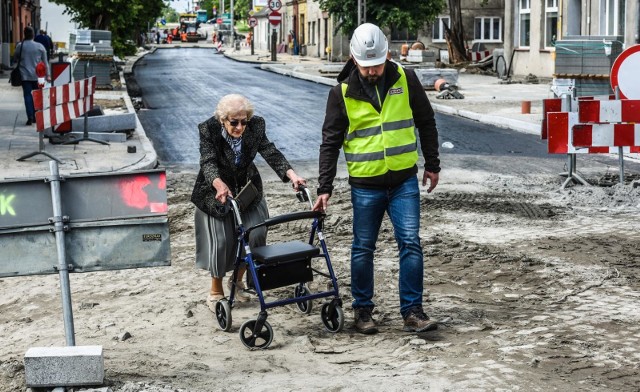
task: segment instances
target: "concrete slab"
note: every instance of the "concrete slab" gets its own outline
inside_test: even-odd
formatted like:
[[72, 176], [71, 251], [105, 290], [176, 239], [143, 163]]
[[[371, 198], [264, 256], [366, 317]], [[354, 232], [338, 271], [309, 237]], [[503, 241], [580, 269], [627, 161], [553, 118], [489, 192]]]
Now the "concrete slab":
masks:
[[420, 81], [422, 85], [425, 89], [434, 89], [434, 85], [435, 81], [439, 79], [443, 79], [451, 85], [458, 86], [458, 70], [454, 69], [444, 68], [415, 68], [414, 70]]
[[[136, 113], [127, 113], [125, 114], [118, 114], [98, 116], [93, 116], [87, 117], [87, 126], [89, 132], [114, 132], [132, 130], [136, 128]], [[84, 117], [83, 117], [72, 120], [72, 131], [83, 132], [84, 130]]]
[[[122, 133], [117, 133], [95, 132], [88, 132], [88, 137], [94, 139], [109, 142], [126, 142], [126, 134]], [[83, 132], [71, 132], [70, 134], [72, 138], [77, 139], [82, 139], [84, 134]]]
[[65, 347], [31, 347], [25, 355], [25, 382], [27, 387], [34, 387], [89, 386], [101, 385], [104, 380], [104, 363], [102, 346], [69, 346]]

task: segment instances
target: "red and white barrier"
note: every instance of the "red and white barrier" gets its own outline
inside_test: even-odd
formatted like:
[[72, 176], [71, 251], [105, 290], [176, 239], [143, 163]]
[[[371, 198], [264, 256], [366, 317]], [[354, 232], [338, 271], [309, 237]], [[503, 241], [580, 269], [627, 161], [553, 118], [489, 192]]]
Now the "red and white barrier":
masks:
[[491, 52], [487, 50], [483, 51], [473, 51], [469, 52], [469, 60], [473, 62], [478, 62], [490, 56]]
[[92, 108], [93, 104], [93, 96], [95, 92], [96, 84], [96, 76], [90, 78], [59, 86], [32, 91], [36, 113], [36, 123], [38, 132], [82, 116]]
[[[553, 154], [584, 154], [607, 153], [617, 154], [620, 146], [611, 144], [591, 143], [591, 136], [586, 136], [583, 126], [592, 126], [594, 125], [579, 124], [577, 112], [556, 112], [552, 113], [548, 113], [547, 118], [549, 132], [548, 135], [548, 153]], [[607, 136], [601, 136], [597, 133], [596, 140], [604, 140]], [[627, 148], [625, 152], [634, 152], [632, 148]], [[576, 140], [576, 131], [580, 133]], [[640, 141], [640, 137], [636, 140]], [[625, 146], [630, 147], [630, 145]]]
[[578, 101], [579, 122], [584, 123], [633, 123], [640, 122], [640, 100], [593, 100], [591, 101]]
[[548, 124], [547, 117], [548, 113], [557, 112], [561, 112], [562, 101], [561, 98], [553, 98], [551, 99], [543, 99], [542, 106], [542, 119], [541, 136], [541, 140], [546, 140], [548, 137]]
[[578, 147], [609, 147], [610, 152], [614, 153], [618, 153], [618, 147], [623, 147], [623, 152], [628, 153], [640, 152], [640, 124], [618, 123], [620, 124], [578, 124], [573, 127], [573, 146]]

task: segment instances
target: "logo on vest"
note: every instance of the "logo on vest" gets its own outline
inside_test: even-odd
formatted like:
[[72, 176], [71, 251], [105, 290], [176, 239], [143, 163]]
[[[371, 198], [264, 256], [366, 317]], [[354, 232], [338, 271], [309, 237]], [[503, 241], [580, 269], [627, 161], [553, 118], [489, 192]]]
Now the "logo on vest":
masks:
[[393, 95], [402, 94], [403, 92], [403, 88], [401, 87], [397, 88], [394, 88], [390, 89], [388, 93], [389, 95]]

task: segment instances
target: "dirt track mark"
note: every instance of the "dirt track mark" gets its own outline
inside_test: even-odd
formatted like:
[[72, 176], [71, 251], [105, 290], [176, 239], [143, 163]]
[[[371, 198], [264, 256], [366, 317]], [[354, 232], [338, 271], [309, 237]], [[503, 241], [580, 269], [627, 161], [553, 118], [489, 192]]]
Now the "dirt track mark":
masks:
[[560, 213], [560, 208], [551, 205], [547, 203], [540, 204], [536, 204], [532, 201], [525, 201], [509, 200], [517, 197], [522, 199], [523, 195], [507, 194], [508, 195], [496, 194], [446, 193], [438, 193], [432, 198], [421, 200], [422, 205], [432, 210], [438, 210], [442, 209], [451, 210], [468, 210], [478, 212], [484, 211], [488, 213], [501, 213], [510, 214], [529, 219], [547, 219], [555, 216]]

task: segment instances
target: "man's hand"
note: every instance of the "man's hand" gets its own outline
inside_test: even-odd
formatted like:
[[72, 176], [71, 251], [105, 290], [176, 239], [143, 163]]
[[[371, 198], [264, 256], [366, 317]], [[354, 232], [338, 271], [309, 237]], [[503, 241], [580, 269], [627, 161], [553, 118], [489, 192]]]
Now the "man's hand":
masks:
[[428, 181], [429, 181], [430, 185], [427, 191], [429, 193], [431, 193], [436, 187], [439, 181], [439, 173], [436, 173], [425, 171], [423, 176], [422, 183], [423, 186], [426, 186]]
[[331, 195], [327, 194], [322, 194], [320, 195], [319, 195], [314, 205], [313, 206], [313, 210], [316, 211], [320, 211], [324, 212], [327, 210], [328, 206], [328, 201]]

